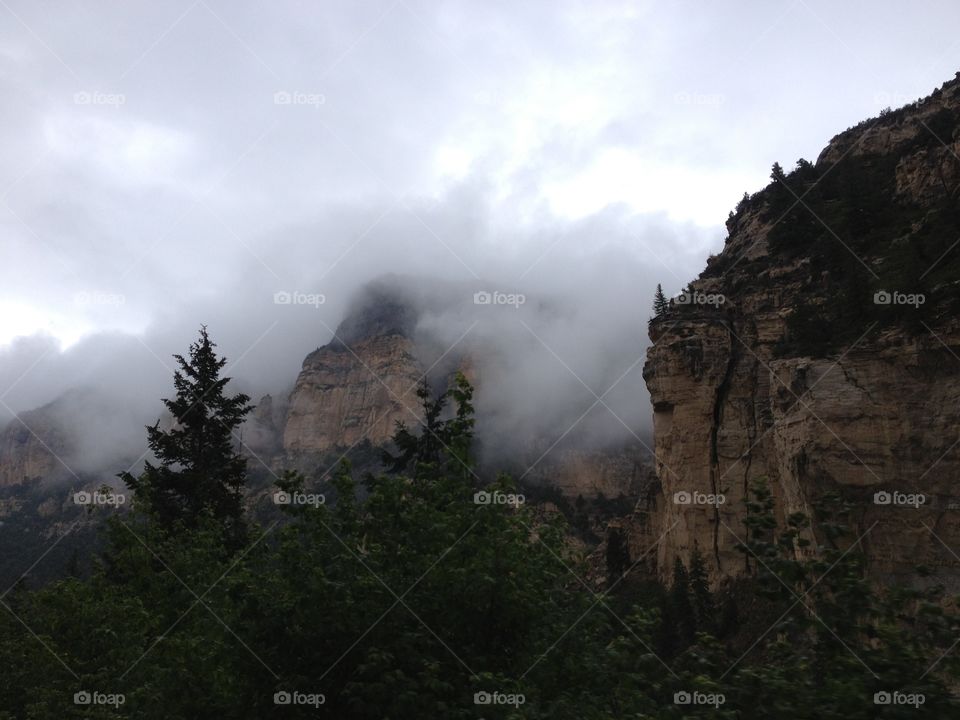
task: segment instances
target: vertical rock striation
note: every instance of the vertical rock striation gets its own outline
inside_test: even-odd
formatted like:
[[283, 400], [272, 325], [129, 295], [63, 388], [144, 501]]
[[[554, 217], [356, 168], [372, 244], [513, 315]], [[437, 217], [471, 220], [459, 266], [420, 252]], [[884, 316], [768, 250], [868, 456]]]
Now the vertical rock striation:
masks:
[[[697, 546], [709, 558], [713, 582], [742, 573], [750, 564], [736, 547], [745, 534], [745, 503], [750, 486], [764, 477], [773, 492], [780, 521], [796, 511], [815, 517], [820, 500], [834, 493], [854, 508], [854, 523], [874, 575], [880, 579], [911, 577], [918, 562], [943, 568], [939, 579], [960, 588], [960, 441], [960, 302], [960, 161], [960, 78], [921, 101], [855, 127], [834, 138], [815, 163], [800, 162], [794, 172], [774, 177], [770, 187], [743, 200], [729, 220], [726, 246], [684, 296], [650, 324], [651, 346], [643, 373], [653, 404], [657, 474], [662, 488], [641, 523], [627, 521], [634, 550], [665, 536], [651, 555], [662, 572]], [[724, 504], [710, 503], [707, 495], [724, 495]], [[910, 495], [923, 494], [923, 504], [909, 502]]]

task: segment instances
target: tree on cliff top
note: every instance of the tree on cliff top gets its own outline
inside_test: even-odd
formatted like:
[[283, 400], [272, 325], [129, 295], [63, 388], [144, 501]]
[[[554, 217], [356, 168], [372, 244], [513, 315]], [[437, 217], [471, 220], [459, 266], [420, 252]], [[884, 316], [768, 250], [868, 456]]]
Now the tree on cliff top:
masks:
[[669, 307], [669, 304], [662, 290], [662, 286], [658, 282], [656, 289], [653, 305], [653, 309], [656, 317], [660, 317], [666, 313]]

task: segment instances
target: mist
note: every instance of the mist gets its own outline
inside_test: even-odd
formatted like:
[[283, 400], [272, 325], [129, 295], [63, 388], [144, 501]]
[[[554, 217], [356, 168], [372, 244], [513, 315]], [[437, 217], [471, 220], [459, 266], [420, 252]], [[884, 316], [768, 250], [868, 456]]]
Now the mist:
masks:
[[[239, 263], [240, 271], [187, 297], [165, 296], [158, 318], [141, 333], [96, 333], [64, 349], [49, 334], [21, 337], [0, 352], [0, 385], [10, 388], [2, 400], [5, 417], [49, 403], [78, 388], [89, 392], [68, 395], [57, 404], [56, 417], [78, 432], [69, 465], [83, 471], [125, 470], [109, 466], [120, 458], [142, 461], [147, 450], [144, 428], [164, 416], [160, 398], [172, 394], [173, 353], [185, 354], [202, 323], [227, 359], [232, 388], [258, 398], [269, 393], [283, 402], [307, 353], [331, 341], [346, 311], [360, 301], [370, 282], [385, 282], [406, 295], [418, 314], [415, 335], [426, 368], [443, 355], [475, 357], [480, 381], [476, 400], [479, 434], [487, 446], [502, 448], [519, 439], [552, 443], [562, 437], [592, 448], [633, 436], [648, 440], [650, 408], [641, 374], [646, 343], [646, 322], [656, 283], [678, 292], [685, 279], [664, 268], [686, 268], [686, 280], [698, 273], [703, 256], [723, 242], [716, 230], [677, 226], [662, 217], [634, 214], [616, 207], [574, 223], [542, 220], [535, 230], [476, 222], [486, 211], [483, 194], [460, 187], [448, 197], [427, 207], [384, 214], [379, 207], [340, 208], [285, 234], [258, 257], [226, 257], [224, 263]], [[126, 311], [113, 287], [90, 287], [84, 298], [102, 299], [101, 313]], [[482, 292], [521, 296], [521, 303], [477, 305], [473, 294]], [[276, 302], [285, 293], [304, 302]]]
[[[653, 287], [677, 293], [723, 245], [725, 216], [743, 193], [764, 187], [772, 162], [814, 157], [835, 130], [924, 94], [952, 72], [952, 23], [930, 24], [890, 3], [875, 3], [868, 14], [816, 0], [783, 8], [744, 2], [714, 8], [653, 2], [485, 4], [368, 1], [330, 4], [310, 13], [299, 3], [209, 2], [49, 8], [43, 3], [9, 0], [0, 13], [0, 82], [9, 111], [0, 116], [0, 422], [63, 397], [55, 409], [77, 432], [76, 466], [86, 469], [141, 459], [146, 449], [143, 425], [156, 422], [172, 389], [173, 353], [185, 353], [203, 323], [227, 359], [236, 391], [285, 398], [307, 353], [327, 342], [364, 285], [388, 274], [410, 278], [413, 289], [453, 288], [443, 301], [420, 315], [416, 332], [428, 356], [460, 343], [488, 361], [476, 398], [487, 445], [506, 446], [517, 436], [599, 444], [648, 433], [650, 410], [640, 374]], [[926, 61], [905, 64], [870, 39], [893, 23], [905, 54]], [[473, 305], [473, 292], [522, 293], [521, 307]], [[824, 15], [850, 42], [840, 45], [822, 30]], [[309, 304], [275, 304], [277, 295], [314, 297]], [[805, 42], [784, 45], [778, 31], [786, 26]], [[957, 10], [944, 4], [937, 15], [946, 18]]]

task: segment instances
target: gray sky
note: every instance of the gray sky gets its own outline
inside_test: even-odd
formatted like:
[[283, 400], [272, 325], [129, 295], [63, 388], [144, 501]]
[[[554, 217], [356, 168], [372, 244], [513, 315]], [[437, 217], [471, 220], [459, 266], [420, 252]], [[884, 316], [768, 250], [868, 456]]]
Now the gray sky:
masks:
[[[563, 298], [576, 310], [562, 315], [571, 324], [542, 326], [551, 349], [587, 378], [600, 365], [610, 339], [636, 333], [623, 350], [624, 363], [642, 348], [652, 287], [658, 281], [675, 293], [723, 246], [725, 217], [743, 193], [764, 186], [772, 163], [814, 158], [831, 136], [868, 116], [926, 95], [958, 70], [960, 5], [949, 1], [593, 2], [429, 2], [422, 0], [322, 2], [183, 0], [113, 3], [0, 0], [0, 333], [0, 390], [9, 409], [17, 411], [49, 400], [65, 388], [99, 376], [151, 394], [168, 384], [169, 353], [183, 351], [203, 321], [237, 364], [234, 374], [268, 390], [291, 383], [305, 352], [327, 341], [356, 287], [385, 272], [409, 273], [526, 292], [532, 299]], [[277, 291], [324, 294], [321, 308], [273, 304]], [[119, 372], [129, 360], [139, 371]]]

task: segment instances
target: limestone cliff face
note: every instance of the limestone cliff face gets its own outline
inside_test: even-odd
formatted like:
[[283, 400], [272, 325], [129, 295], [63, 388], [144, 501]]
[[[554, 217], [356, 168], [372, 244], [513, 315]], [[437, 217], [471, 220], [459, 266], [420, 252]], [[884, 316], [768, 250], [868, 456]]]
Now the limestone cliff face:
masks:
[[[366, 295], [364, 301], [352, 310], [338, 328], [332, 342], [308, 355], [292, 392], [282, 425], [282, 455], [278, 463], [312, 469], [311, 462], [332, 452], [338, 454], [366, 440], [375, 447], [387, 444], [395, 431], [397, 420], [418, 429], [420, 409], [415, 390], [429, 368], [430, 379], [435, 382], [459, 369], [482, 395], [485, 381], [497, 381], [483, 371], [492, 364], [496, 355], [488, 348], [466, 347], [445, 355], [443, 364], [429, 364], [422, 361], [414, 338], [417, 317], [414, 305], [386, 285]], [[653, 469], [649, 454], [642, 447], [580, 448], [552, 448], [556, 438], [528, 437], [518, 444], [527, 448], [529, 457], [503, 457], [495, 453], [486, 462], [499, 469], [514, 461], [514, 476], [535, 485], [551, 485], [569, 498], [632, 497], [650, 482]], [[270, 413], [258, 408], [257, 415]]]
[[56, 457], [69, 456], [72, 450], [67, 434], [46, 407], [21, 413], [19, 417], [10, 421], [0, 434], [0, 487], [20, 484], [27, 480], [55, 478], [68, 472]]
[[417, 357], [412, 338], [418, 315], [413, 303], [389, 283], [373, 283], [337, 328], [333, 341], [307, 355], [290, 397], [282, 432], [282, 446], [287, 458], [296, 463], [301, 459], [320, 456], [335, 449], [345, 450], [366, 439], [375, 446], [384, 444], [392, 435], [399, 420], [411, 426], [417, 426], [418, 401], [414, 391], [425, 370]]
[[413, 427], [418, 422], [412, 411], [417, 411], [416, 386], [423, 372], [415, 356], [412, 342], [398, 333], [364, 338], [345, 346], [335, 342], [308, 355], [291, 395], [283, 433], [283, 446], [286, 452], [293, 454], [308, 453], [322, 454], [336, 448], [346, 448], [367, 438], [373, 445], [383, 444], [392, 436], [397, 420]]
[[[941, 569], [940, 580], [960, 587], [960, 491], [956, 479], [960, 470], [960, 323], [957, 319], [960, 248], [953, 248], [960, 231], [960, 77], [921, 102], [862, 124], [833, 139], [814, 164], [805, 163], [742, 203], [728, 222], [727, 244], [683, 298], [649, 326], [652, 342], [643, 374], [653, 403], [657, 474], [663, 489], [650, 501], [651, 511], [625, 520], [613, 530], [628, 535], [632, 553], [641, 553], [664, 534], [650, 558], [662, 573], [698, 546], [710, 562], [714, 582], [745, 571], [745, 558], [735, 547], [745, 535], [744, 504], [749, 486], [764, 477], [773, 491], [779, 520], [797, 511], [814, 517], [818, 500], [832, 491], [853, 505], [855, 529], [876, 578], [909, 577], [920, 562]], [[924, 504], [884, 504], [880, 492], [924, 495]], [[710, 503], [710, 496], [724, 495], [724, 504]]]
[[580, 449], [567, 449], [554, 451], [544, 458], [529, 475], [532, 482], [554, 487], [570, 499], [581, 495], [585, 498], [605, 497], [612, 500], [621, 495], [634, 499], [655, 481], [650, 453], [644, 448], [635, 444], [594, 450]]
[[[378, 448], [389, 442], [399, 421], [417, 430], [422, 407], [415, 391], [425, 374], [435, 390], [444, 385], [455, 371], [463, 372], [481, 397], [487, 383], [497, 383], [498, 350], [483, 344], [463, 344], [454, 349], [441, 348], [417, 327], [424, 302], [390, 280], [372, 283], [359, 297], [337, 329], [332, 341], [307, 355], [288, 397], [262, 396], [237, 435], [251, 470], [267, 478], [288, 468], [300, 469], [312, 477], [343, 453], [358, 447], [353, 457], [364, 470], [377, 471]], [[511, 438], [521, 450], [504, 450], [478, 438], [478, 449], [493, 450], [479, 458], [482, 474], [508, 468], [530, 485], [550, 485], [571, 499], [633, 497], [651, 481], [650, 453], [638, 446], [555, 448], [556, 438], [531, 430]], [[92, 482], [106, 482], [137, 459], [90, 454], [97, 438], [79, 431], [84, 418], [114, 416], [117, 410], [90, 391], [57, 411], [64, 400], [22, 415], [37, 437], [17, 422], [0, 432], [0, 484], [20, 484], [26, 479], [49, 480], [72, 474], [53, 453], [64, 459], [71, 469]], [[143, 440], [137, 423], [128, 423], [134, 432], [134, 448]], [[110, 447], [110, 433], [98, 443]], [[479, 428], [491, 420], [479, 415]]]

